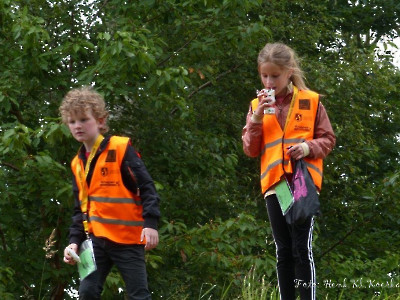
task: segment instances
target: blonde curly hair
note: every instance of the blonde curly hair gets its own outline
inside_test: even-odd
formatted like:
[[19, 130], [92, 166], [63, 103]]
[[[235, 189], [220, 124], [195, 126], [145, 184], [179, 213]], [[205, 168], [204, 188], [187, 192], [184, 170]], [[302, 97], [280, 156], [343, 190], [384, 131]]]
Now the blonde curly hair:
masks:
[[108, 111], [106, 109], [104, 98], [90, 86], [83, 86], [83, 87], [70, 90], [63, 99], [59, 109], [63, 122], [68, 125], [68, 118], [73, 114], [78, 115], [90, 111], [96, 120], [104, 119], [104, 125], [99, 129], [102, 134], [107, 132], [109, 128], [106, 123], [108, 115]]

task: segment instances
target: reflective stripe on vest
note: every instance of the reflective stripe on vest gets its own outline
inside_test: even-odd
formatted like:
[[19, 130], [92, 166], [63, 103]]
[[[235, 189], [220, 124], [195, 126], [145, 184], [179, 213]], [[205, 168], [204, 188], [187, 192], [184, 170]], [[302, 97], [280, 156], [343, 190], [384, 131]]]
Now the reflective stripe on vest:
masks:
[[[90, 184], [88, 189], [89, 201], [89, 231], [98, 237], [105, 237], [115, 242], [123, 244], [143, 244], [140, 239], [144, 223], [142, 215], [143, 210], [141, 198], [137, 196], [127, 189], [123, 183], [120, 167], [129, 142], [129, 138], [112, 136], [105, 148], [99, 156], [94, 167]], [[78, 171], [83, 170], [83, 162], [76, 156], [73, 160], [71, 165], [81, 196], [82, 186], [78, 179], [79, 177]]]
[[[288, 147], [313, 139], [314, 131], [314, 125], [319, 102], [319, 94], [308, 90], [299, 90], [294, 86], [294, 94], [284, 130], [280, 126], [275, 114], [265, 114], [263, 118], [263, 146], [261, 150], [261, 170], [260, 177], [262, 193], [264, 193], [275, 184], [279, 182], [284, 173], [293, 173], [292, 163], [289, 156], [286, 154]], [[311, 159], [307, 157], [304, 158], [315, 185], [320, 189], [322, 184], [322, 159]], [[255, 111], [258, 105], [258, 99], [252, 100], [252, 110]]]

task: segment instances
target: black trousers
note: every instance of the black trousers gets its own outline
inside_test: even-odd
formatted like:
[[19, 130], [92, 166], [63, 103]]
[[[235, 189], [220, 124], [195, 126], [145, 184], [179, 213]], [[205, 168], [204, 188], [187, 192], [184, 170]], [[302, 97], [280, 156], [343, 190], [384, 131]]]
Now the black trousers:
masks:
[[91, 236], [93, 243], [94, 252], [97, 268], [97, 270], [85, 278], [81, 283], [79, 289], [79, 300], [85, 300], [100, 299], [104, 283], [114, 263], [119, 271], [125, 283], [127, 299], [132, 300], [148, 300], [152, 298], [148, 289], [147, 276], [145, 262], [144, 245], [124, 245], [115, 243], [107, 239]]
[[314, 219], [310, 218], [300, 225], [291, 225], [287, 224], [282, 212], [276, 195], [269, 195], [266, 199], [266, 203], [270, 222], [274, 239], [276, 246], [277, 266], [277, 270], [279, 289], [281, 295], [281, 299], [286, 300], [292, 300], [296, 299], [296, 290], [299, 290], [301, 300], [315, 300], [316, 281], [315, 276], [315, 269], [312, 250], [312, 238]]

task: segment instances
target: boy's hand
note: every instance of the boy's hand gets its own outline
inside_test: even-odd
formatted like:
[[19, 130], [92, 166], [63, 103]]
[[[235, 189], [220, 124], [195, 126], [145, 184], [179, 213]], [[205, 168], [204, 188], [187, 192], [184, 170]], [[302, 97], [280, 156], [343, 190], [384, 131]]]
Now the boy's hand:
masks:
[[72, 250], [76, 253], [78, 253], [78, 245], [74, 243], [73, 243], [69, 245], [64, 249], [64, 262], [71, 265], [75, 265], [76, 263], [76, 262], [73, 258], [68, 252], [68, 248]]
[[150, 250], [154, 248], [158, 245], [159, 241], [158, 231], [154, 229], [150, 228], [143, 228], [141, 235], [141, 241], [143, 241], [145, 237], [146, 241], [145, 248], [146, 250]]

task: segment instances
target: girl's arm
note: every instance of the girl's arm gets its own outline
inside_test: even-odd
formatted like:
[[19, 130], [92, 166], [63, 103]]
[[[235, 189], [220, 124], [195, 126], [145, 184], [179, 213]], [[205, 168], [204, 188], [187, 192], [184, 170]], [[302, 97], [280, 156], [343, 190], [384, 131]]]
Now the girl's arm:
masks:
[[310, 152], [308, 157], [313, 158], [325, 158], [332, 150], [336, 142], [336, 138], [331, 125], [329, 118], [325, 109], [320, 101], [316, 118], [314, 130], [314, 139], [306, 142], [309, 147]]
[[246, 118], [246, 124], [242, 131], [242, 135], [243, 149], [245, 154], [250, 157], [257, 157], [261, 153], [262, 139], [262, 118], [260, 121], [256, 116], [255, 118], [252, 111], [251, 104]]

